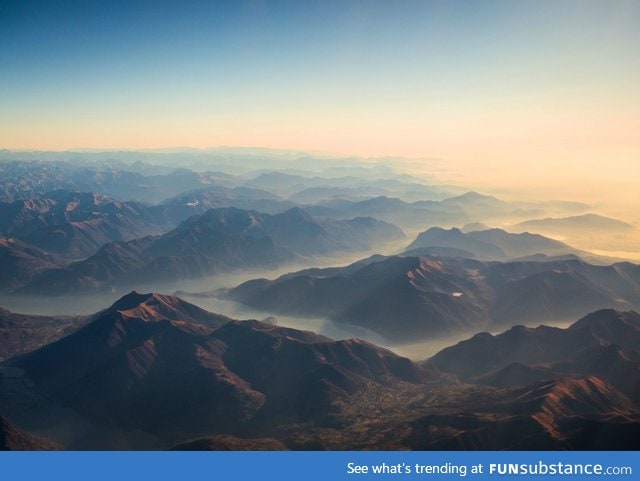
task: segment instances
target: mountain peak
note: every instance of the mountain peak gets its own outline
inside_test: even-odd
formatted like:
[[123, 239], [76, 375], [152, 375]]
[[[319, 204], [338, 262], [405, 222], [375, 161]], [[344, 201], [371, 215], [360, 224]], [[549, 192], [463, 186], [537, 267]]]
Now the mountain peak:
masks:
[[175, 296], [152, 293], [140, 293], [134, 290], [116, 301], [112, 306], [98, 314], [99, 318], [111, 313], [118, 313], [128, 318], [135, 318], [150, 322], [155, 322], [164, 320], [203, 324], [212, 327], [216, 328], [231, 320], [223, 316], [208, 312]]
[[501, 202], [499, 199], [493, 196], [479, 193], [475, 191], [470, 191], [463, 194], [453, 197], [446, 199], [448, 201], [486, 201], [497, 202], [495, 203]]
[[299, 207], [294, 207], [281, 214], [283, 216], [287, 216], [287, 217], [299, 219], [307, 221], [314, 221], [313, 217], [305, 210]]
[[134, 290], [117, 300], [108, 310], [117, 311], [126, 311], [137, 307], [141, 304], [145, 303], [156, 295], [152, 293], [144, 294]]
[[634, 311], [623, 311], [609, 308], [595, 311], [583, 317], [570, 326], [570, 329], [577, 329], [587, 327], [593, 327], [608, 324], [619, 320], [625, 324], [634, 325], [640, 330], [640, 314]]

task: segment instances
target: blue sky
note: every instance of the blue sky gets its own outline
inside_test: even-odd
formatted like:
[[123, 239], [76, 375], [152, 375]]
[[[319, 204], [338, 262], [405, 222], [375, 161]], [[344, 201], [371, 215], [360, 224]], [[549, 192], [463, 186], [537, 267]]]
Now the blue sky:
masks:
[[435, 156], [482, 170], [488, 165], [505, 166], [528, 162], [594, 171], [605, 161], [621, 170], [638, 164], [640, 109], [640, 2], [631, 0], [373, 1], [174, 1], [3, 1], [0, 7], [0, 147], [21, 149], [206, 147], [220, 145], [239, 145], [318, 150], [363, 155]]

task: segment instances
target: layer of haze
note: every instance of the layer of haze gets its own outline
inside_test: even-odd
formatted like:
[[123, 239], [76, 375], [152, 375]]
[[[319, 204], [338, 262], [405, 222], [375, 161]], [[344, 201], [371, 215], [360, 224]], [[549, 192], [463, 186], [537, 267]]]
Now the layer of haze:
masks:
[[[159, 292], [169, 294], [175, 293], [187, 301], [210, 311], [238, 319], [254, 319], [263, 320], [268, 317], [279, 325], [318, 333], [334, 339], [348, 339], [356, 337], [390, 349], [399, 354], [417, 360], [424, 360], [444, 348], [468, 337], [475, 332], [461, 333], [453, 337], [407, 344], [396, 344], [368, 329], [352, 325], [336, 323], [329, 319], [319, 317], [285, 316], [255, 309], [236, 302], [222, 299], [214, 295], [217, 290], [234, 287], [246, 281], [257, 278], [275, 279], [289, 272], [316, 266], [324, 267], [347, 265], [371, 254], [371, 252], [363, 252], [341, 257], [328, 258], [298, 265], [289, 265], [273, 270], [254, 269], [184, 281], [139, 284], [135, 289], [139, 292]], [[0, 306], [15, 312], [40, 315], [88, 315], [93, 314], [111, 305], [118, 299], [127, 293], [130, 289], [119, 289], [112, 292], [55, 297], [51, 296], [0, 296]]]
[[[531, 198], [556, 197], [582, 200], [603, 206], [607, 212], [636, 223], [640, 199], [640, 63], [640, 2], [632, 0], [489, 1], [335, 1], [313, 2], [279, 1], [112, 1], [44, 1], [10, 0], [0, 3], [0, 148], [23, 149], [208, 147], [217, 145], [256, 146], [332, 152], [363, 156], [398, 156], [441, 159], [434, 172], [440, 179], [499, 193], [508, 192]], [[411, 171], [434, 173], [433, 164], [418, 160], [406, 164]]]

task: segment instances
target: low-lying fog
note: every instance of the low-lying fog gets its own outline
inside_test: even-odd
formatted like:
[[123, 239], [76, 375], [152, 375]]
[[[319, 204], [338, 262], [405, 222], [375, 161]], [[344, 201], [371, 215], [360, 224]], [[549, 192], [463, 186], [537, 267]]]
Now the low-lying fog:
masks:
[[[270, 317], [276, 318], [276, 325], [314, 332], [336, 340], [359, 338], [389, 349], [398, 354], [417, 361], [427, 359], [444, 348], [450, 346], [475, 334], [471, 332], [451, 337], [408, 344], [397, 344], [365, 328], [337, 323], [329, 319], [319, 318], [285, 316], [255, 309], [233, 301], [211, 297], [204, 297], [200, 295], [189, 295], [181, 293], [181, 298], [204, 309], [236, 319], [249, 319], [266, 320]], [[40, 296], [0, 297], [0, 306], [14, 312], [45, 315], [79, 315], [92, 314], [109, 306], [126, 292], [110, 294], [106, 293], [77, 296], [44, 297]], [[231, 277], [222, 278], [205, 280], [199, 285], [189, 282], [189, 286], [196, 289], [192, 291], [185, 289], [187, 283], [168, 286], [164, 289], [146, 288], [136, 289], [141, 292], [157, 292], [165, 294], [171, 294], [184, 289], [188, 292], [205, 292], [214, 288], [231, 287], [238, 284], [229, 284], [230, 279], [239, 279], [239, 274]], [[278, 277], [275, 275], [264, 275], [261, 277]], [[254, 277], [247, 276], [242, 280], [248, 280]]]
[[[304, 264], [291, 265], [269, 270], [250, 270], [173, 283], [147, 283], [136, 286], [135, 290], [139, 292], [156, 292], [164, 294], [174, 294], [178, 291], [181, 298], [204, 309], [236, 319], [251, 319], [264, 320], [269, 317], [275, 317], [277, 325], [315, 332], [336, 340], [355, 338], [359, 338], [389, 349], [398, 354], [417, 361], [429, 358], [444, 348], [470, 337], [476, 332], [461, 333], [455, 336], [411, 343], [397, 344], [365, 328], [336, 323], [330, 319], [286, 316], [257, 310], [230, 300], [220, 299], [207, 294], [220, 289], [231, 288], [251, 279], [261, 278], [274, 279], [284, 274], [312, 267], [329, 267], [344, 266], [373, 254], [373, 252], [362, 252], [340, 257], [317, 259]], [[108, 307], [132, 289], [123, 289], [109, 292], [68, 296], [0, 296], [0, 307], [19, 313], [43, 315], [85, 315], [92, 314]], [[389, 255], [398, 252], [401, 244], [406, 245], [406, 241], [388, 245], [384, 249], [376, 251]], [[566, 327], [567, 321], [552, 324], [561, 327]], [[499, 329], [493, 333], [501, 332], [506, 329]]]

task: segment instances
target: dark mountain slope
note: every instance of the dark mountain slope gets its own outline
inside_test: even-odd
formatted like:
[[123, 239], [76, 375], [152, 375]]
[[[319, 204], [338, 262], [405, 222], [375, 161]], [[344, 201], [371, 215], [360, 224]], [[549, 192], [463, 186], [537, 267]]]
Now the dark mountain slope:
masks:
[[10, 423], [4, 417], [0, 416], [0, 451], [32, 451], [55, 450], [61, 449], [61, 446], [48, 440], [34, 436], [18, 429]]
[[302, 421], [328, 422], [335, 409], [334, 402], [369, 388], [372, 383], [382, 387], [400, 382], [421, 383], [426, 375], [415, 364], [388, 351], [360, 341], [334, 341], [312, 333], [272, 326], [255, 321], [235, 321], [203, 311], [175, 297], [132, 293], [96, 315], [93, 322], [70, 336], [16, 360], [13, 366], [25, 369], [26, 375], [57, 400], [95, 421], [150, 432], [172, 442], [185, 438], [214, 433], [239, 432], [251, 426], [255, 429], [274, 429], [281, 423]]
[[425, 416], [398, 427], [396, 432], [405, 434], [396, 447], [429, 450], [468, 450], [472, 449], [495, 450], [508, 450], [637, 449], [640, 445], [639, 439], [640, 429], [637, 407], [633, 402], [597, 377], [591, 376], [579, 379], [561, 379], [536, 383], [521, 389], [497, 391], [476, 395], [475, 399], [467, 405], [463, 404], [466, 409], [454, 414], [438, 414]]
[[594, 266], [578, 260], [511, 262], [482, 262], [465, 258], [396, 256], [370, 259], [365, 263], [356, 263], [343, 268], [315, 269], [288, 274], [272, 281], [261, 279], [247, 282], [223, 294], [228, 298], [268, 312], [291, 315], [328, 317], [336, 321], [366, 327], [396, 341], [405, 341], [500, 326], [510, 326], [521, 323], [555, 322], [577, 318], [597, 309], [612, 307], [623, 309], [640, 308], [640, 266], [622, 263], [609, 266]]
[[54, 317], [19, 314], [0, 308], [0, 363], [16, 355], [35, 350], [45, 345], [55, 341], [76, 330], [86, 322], [88, 318], [66, 316]]
[[10, 290], [31, 281], [46, 271], [58, 269], [62, 262], [54, 256], [36, 247], [14, 238], [10, 238], [0, 237], [0, 285], [0, 290]]
[[567, 329], [562, 329], [543, 326], [534, 329], [517, 326], [499, 335], [493, 336], [487, 333], [479, 334], [442, 351], [430, 359], [427, 363], [443, 371], [452, 373], [464, 380], [502, 386], [523, 384], [532, 378], [547, 379], [569, 376], [596, 375], [634, 399], [639, 399], [640, 390], [640, 315], [634, 312], [620, 312], [609, 309], [593, 313], [578, 321]]
[[259, 280], [247, 282], [232, 290], [226, 295], [230, 298], [267, 311], [292, 315], [316, 315], [329, 317], [340, 322], [346, 322], [372, 329], [392, 339], [403, 340], [419, 336], [443, 334], [483, 325], [487, 318], [487, 305], [477, 284], [473, 279], [466, 279], [463, 266], [442, 263], [438, 260], [412, 257], [392, 257], [363, 266], [359, 264], [338, 270], [321, 269], [288, 275], [274, 281]]
[[[13, 367], [26, 370], [25, 386], [34, 386], [39, 404], [59, 403], [98, 426], [118, 431], [131, 449], [141, 437], [155, 436], [157, 447], [184, 449], [630, 449], [638, 448], [640, 391], [632, 391], [621, 381], [633, 379], [628, 367], [637, 364], [638, 314], [609, 311], [595, 313], [567, 328], [514, 329], [500, 336], [479, 335], [444, 351], [422, 366], [371, 344], [357, 340], [335, 341], [316, 334], [254, 321], [236, 321], [201, 310], [175, 297], [133, 292], [92, 317], [89, 325], [58, 341], [14, 360]], [[489, 385], [477, 373], [487, 369], [492, 376], [515, 359], [528, 361], [510, 369], [514, 380], [499, 375], [502, 386]], [[40, 415], [37, 406], [33, 417], [21, 414], [37, 432], [49, 432], [57, 417]], [[68, 431], [64, 438], [77, 448], [93, 442]], [[518, 373], [527, 373], [527, 367], [545, 378], [518, 379]], [[611, 343], [623, 336], [626, 346]], [[122, 439], [102, 447], [119, 447]], [[0, 385], [0, 403], [6, 398]], [[440, 374], [435, 365], [449, 374]], [[455, 379], [465, 376], [465, 384]]]

